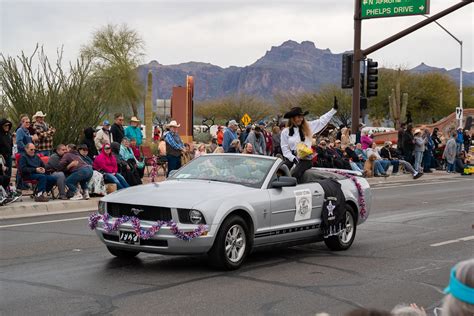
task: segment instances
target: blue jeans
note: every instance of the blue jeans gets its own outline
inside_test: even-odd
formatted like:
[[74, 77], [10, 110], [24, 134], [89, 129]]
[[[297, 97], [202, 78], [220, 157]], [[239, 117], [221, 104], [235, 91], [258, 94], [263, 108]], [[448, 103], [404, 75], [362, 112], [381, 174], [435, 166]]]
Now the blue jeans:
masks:
[[52, 176], [44, 174], [30, 174], [27, 179], [30, 180], [34, 180], [38, 181], [37, 190], [37, 192], [50, 192], [56, 183], [56, 178]]
[[168, 163], [168, 171], [167, 176], [168, 176], [170, 171], [179, 169], [181, 166], [181, 158], [179, 157], [168, 155], [166, 156]]
[[353, 171], [357, 171], [362, 173], [363, 171], [363, 169], [359, 167], [360, 166], [356, 163], [351, 161], [349, 162], [351, 167], [351, 168]]
[[115, 183], [117, 186], [117, 190], [130, 187], [129, 186], [129, 185], [125, 179], [121, 174], [117, 173], [114, 175], [111, 173], [105, 173], [104, 176], [104, 182], [109, 183]]
[[374, 173], [377, 175], [385, 174], [386, 172], [385, 168], [383, 167], [382, 160], [375, 160], [374, 163]]
[[87, 185], [88, 181], [92, 178], [93, 172], [92, 168], [89, 166], [85, 166], [76, 171], [69, 175], [66, 179], [66, 186], [67, 186], [70, 193], [76, 193], [77, 189], [77, 183], [80, 183], [80, 185], [83, 190], [87, 190], [88, 186]]
[[450, 164], [452, 163], [447, 162], [447, 172], [455, 172], [455, 167], [454, 163]]
[[392, 173], [394, 173], [392, 174], [398, 173], [399, 169], [399, 161], [397, 160], [386, 160], [390, 162], [390, 163], [393, 167]]
[[422, 172], [421, 165], [423, 156], [423, 152], [417, 151], [415, 151], [415, 160], [414, 169], [419, 172]]

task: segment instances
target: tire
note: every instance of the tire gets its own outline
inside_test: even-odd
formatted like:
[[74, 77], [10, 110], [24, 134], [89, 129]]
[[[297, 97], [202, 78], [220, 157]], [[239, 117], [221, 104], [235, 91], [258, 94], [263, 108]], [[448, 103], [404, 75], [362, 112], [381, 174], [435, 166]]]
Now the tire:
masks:
[[[341, 251], [346, 250], [350, 248], [355, 238], [357, 226], [356, 225], [356, 218], [354, 210], [348, 205], [346, 205], [346, 216], [345, 225], [346, 227], [342, 233], [336, 236], [331, 236], [324, 239], [325, 244], [330, 250], [337, 251]], [[348, 228], [350, 230], [348, 233]]]
[[209, 253], [210, 264], [217, 268], [227, 270], [236, 270], [241, 266], [249, 252], [251, 247], [251, 238], [247, 223], [239, 216], [235, 215], [232, 215], [225, 220], [221, 226], [215, 239], [214, 244]]
[[140, 252], [138, 251], [125, 250], [109, 246], [107, 246], [108, 251], [113, 255], [118, 258], [127, 259], [133, 258], [137, 256]]

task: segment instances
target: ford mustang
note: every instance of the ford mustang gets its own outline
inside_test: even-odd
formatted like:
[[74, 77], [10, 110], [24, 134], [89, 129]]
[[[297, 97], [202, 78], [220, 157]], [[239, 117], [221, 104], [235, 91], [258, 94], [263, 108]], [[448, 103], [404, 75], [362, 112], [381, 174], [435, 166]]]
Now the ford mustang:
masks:
[[[314, 168], [306, 171], [304, 181], [297, 182], [281, 159], [274, 157], [234, 154], [214, 154], [200, 156], [173, 173], [165, 181], [132, 187], [112, 193], [101, 199], [97, 212], [90, 216], [89, 223], [112, 255], [124, 258], [134, 257], [141, 252], [164, 254], [208, 254], [211, 263], [218, 267], [231, 270], [239, 268], [254, 248], [278, 245], [291, 245], [323, 241], [332, 250], [346, 250], [351, 246], [355, 238], [357, 226], [366, 220], [370, 211], [371, 193], [369, 183], [352, 171]], [[325, 192], [319, 181], [332, 178], [337, 181], [345, 198], [343, 207], [344, 217], [341, 228], [335, 234], [326, 234], [322, 228]]]

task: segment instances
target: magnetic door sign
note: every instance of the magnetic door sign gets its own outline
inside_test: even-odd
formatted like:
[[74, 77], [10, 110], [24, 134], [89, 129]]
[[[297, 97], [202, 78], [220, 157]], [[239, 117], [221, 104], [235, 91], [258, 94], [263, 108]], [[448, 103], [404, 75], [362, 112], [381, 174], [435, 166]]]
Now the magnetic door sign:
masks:
[[361, 0], [361, 18], [364, 19], [384, 17], [400, 16], [411, 15], [420, 15], [429, 13], [429, 0]]
[[296, 199], [296, 209], [295, 216], [294, 220], [297, 221], [306, 220], [311, 218], [312, 206], [312, 199], [311, 192], [308, 188], [303, 190], [299, 190], [295, 191], [294, 192]]

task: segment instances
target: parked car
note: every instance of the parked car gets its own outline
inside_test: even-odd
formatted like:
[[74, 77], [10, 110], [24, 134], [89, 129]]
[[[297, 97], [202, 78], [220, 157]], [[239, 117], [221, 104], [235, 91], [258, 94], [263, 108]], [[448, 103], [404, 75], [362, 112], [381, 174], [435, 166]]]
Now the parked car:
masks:
[[[238, 269], [252, 249], [277, 245], [289, 245], [323, 241], [331, 250], [347, 250], [355, 239], [357, 226], [365, 221], [370, 211], [371, 195], [370, 186], [365, 179], [355, 176], [351, 179], [332, 170], [306, 170], [318, 179], [334, 178], [340, 183], [346, 202], [343, 229], [340, 234], [323, 238], [321, 227], [322, 206], [324, 202], [324, 191], [318, 182], [296, 184], [296, 179], [290, 176], [288, 168], [281, 159], [275, 157], [235, 154], [214, 154], [199, 157], [175, 172], [164, 182], [141, 185], [118, 191], [101, 199], [98, 213], [92, 220], [98, 236], [113, 256], [121, 257], [133, 257], [142, 252], [164, 254], [209, 254], [210, 262], [216, 266], [227, 269]], [[309, 196], [305, 206], [309, 212], [300, 217], [296, 196], [297, 192], [308, 192]], [[363, 211], [360, 207], [363, 194]]]

